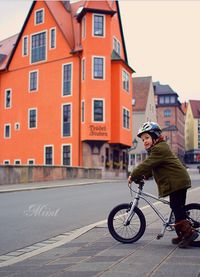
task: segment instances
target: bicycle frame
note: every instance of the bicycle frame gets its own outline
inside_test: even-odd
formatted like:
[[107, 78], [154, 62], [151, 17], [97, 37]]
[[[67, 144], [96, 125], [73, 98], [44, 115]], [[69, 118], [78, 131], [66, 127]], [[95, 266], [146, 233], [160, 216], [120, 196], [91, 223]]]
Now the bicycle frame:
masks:
[[160, 199], [157, 197], [149, 193], [145, 192], [142, 191], [143, 187], [144, 186], [140, 184], [138, 187], [137, 191], [133, 189], [131, 189], [131, 192], [135, 192], [136, 194], [132, 203], [130, 211], [129, 210], [128, 215], [124, 223], [125, 226], [129, 224], [134, 215], [134, 208], [138, 206], [139, 200], [142, 199], [147, 203], [150, 205], [150, 206], [162, 221], [163, 223], [163, 227], [160, 233], [160, 234], [157, 235], [157, 239], [159, 239], [164, 236], [164, 233], [167, 227], [170, 227], [170, 230], [173, 230], [174, 223], [171, 223], [173, 212], [171, 211], [169, 216], [166, 220], [164, 217], [162, 213], [155, 207], [154, 203], [153, 203], [147, 198], [145, 197], [149, 197], [153, 199], [163, 203], [169, 205], [169, 201], [168, 201], [164, 199]]

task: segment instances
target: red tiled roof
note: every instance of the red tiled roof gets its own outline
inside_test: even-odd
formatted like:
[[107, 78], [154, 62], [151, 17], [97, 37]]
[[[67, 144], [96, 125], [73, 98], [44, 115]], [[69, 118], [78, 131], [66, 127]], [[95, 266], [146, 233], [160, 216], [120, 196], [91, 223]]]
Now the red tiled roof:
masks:
[[[112, 8], [113, 5], [108, 1], [80, 1], [72, 3], [65, 1], [44, 1], [46, 4], [64, 36], [72, 52], [75, 51], [81, 51], [82, 49], [80, 38], [80, 24], [77, 20], [77, 12], [80, 7], [83, 7], [86, 11], [95, 10], [102, 10], [106, 11], [111, 14], [113, 14], [116, 12]], [[2, 46], [0, 49], [1, 58], [0, 61], [0, 70], [4, 70], [9, 64], [13, 56], [18, 43], [21, 37], [28, 20], [33, 8], [37, 1], [34, 1], [32, 5], [19, 35], [6, 39], [7, 43], [6, 50], [6, 58], [3, 57], [4, 52], [2, 52]], [[126, 51], [125, 47], [125, 43], [123, 43], [124, 48], [125, 52], [125, 60], [127, 61]], [[16, 47], [12, 46], [16, 41]], [[123, 40], [123, 32], [121, 28], [122, 36]], [[121, 21], [119, 19], [120, 23], [121, 25]], [[120, 12], [119, 15], [120, 18]]]
[[70, 48], [73, 49], [75, 44], [74, 37], [74, 35], [72, 25], [71, 13], [67, 11], [62, 2], [60, 1], [45, 1], [45, 2], [62, 32], [69, 45]]
[[193, 115], [194, 118], [200, 118], [200, 100], [189, 100], [191, 108]]
[[0, 60], [0, 70], [2, 70], [6, 68], [6, 65], [12, 51], [17, 39], [18, 35], [19, 34], [16, 34], [12, 36], [1, 41], [0, 42], [0, 54], [2, 58], [2, 60]]
[[133, 105], [133, 111], [145, 111], [150, 87], [150, 85], [152, 81], [152, 77], [137, 77], [133, 78], [133, 99], [135, 99], [135, 105]]
[[113, 11], [113, 10], [109, 4], [108, 1], [85, 1], [85, 3], [84, 7], [90, 9], [97, 9], [102, 10]]

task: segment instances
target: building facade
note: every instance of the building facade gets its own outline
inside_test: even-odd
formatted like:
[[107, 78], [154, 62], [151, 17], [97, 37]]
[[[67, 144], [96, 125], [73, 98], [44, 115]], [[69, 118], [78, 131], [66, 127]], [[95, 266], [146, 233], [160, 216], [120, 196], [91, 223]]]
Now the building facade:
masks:
[[178, 98], [178, 94], [172, 90], [169, 85], [162, 85], [158, 82], [154, 82], [153, 84], [155, 97], [156, 101], [157, 115], [157, 121], [163, 130], [163, 134], [166, 140], [169, 144], [173, 152], [178, 156], [181, 161], [184, 161], [185, 147], [185, 137], [184, 133], [185, 115], [182, 109], [181, 104]]
[[133, 138], [133, 142], [132, 146], [129, 151], [129, 171], [140, 163], [146, 158], [147, 154], [146, 150], [145, 150], [142, 142], [137, 136], [138, 131], [143, 122], [150, 121], [156, 121], [156, 108], [153, 88], [152, 77], [148, 76], [149, 77], [137, 77], [133, 78], [133, 96], [132, 105], [133, 109], [132, 113], [133, 123], [132, 130]]
[[83, 1], [71, 3], [67, 1], [34, 1], [32, 5], [19, 35], [1, 41], [0, 56], [0, 146], [0, 164], [22, 164], [101, 167], [106, 170], [113, 169], [124, 170], [127, 158], [126, 149], [132, 145], [132, 119], [131, 115], [132, 107], [132, 76], [133, 70], [128, 63], [119, 7], [117, 1]]
[[198, 100], [189, 100], [187, 107], [186, 117], [185, 124], [185, 151], [186, 149], [185, 158], [185, 162], [188, 163], [200, 163], [200, 101]]

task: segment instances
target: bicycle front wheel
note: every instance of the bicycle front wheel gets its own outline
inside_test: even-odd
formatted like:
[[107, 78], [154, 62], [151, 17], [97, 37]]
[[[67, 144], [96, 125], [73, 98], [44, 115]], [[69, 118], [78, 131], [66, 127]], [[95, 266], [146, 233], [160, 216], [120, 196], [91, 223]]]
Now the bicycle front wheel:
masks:
[[118, 241], [124, 243], [131, 243], [135, 242], [141, 238], [145, 231], [146, 227], [146, 221], [144, 216], [142, 212], [139, 208], [135, 207], [134, 210], [134, 215], [130, 222], [126, 225], [124, 223], [130, 210], [131, 206], [131, 204], [125, 203], [117, 206], [111, 211], [108, 217], [108, 228], [111, 235]]
[[187, 218], [190, 222], [192, 226], [192, 227], [196, 229], [196, 231], [200, 233], [200, 204], [196, 203], [191, 203], [185, 206], [185, 207]]

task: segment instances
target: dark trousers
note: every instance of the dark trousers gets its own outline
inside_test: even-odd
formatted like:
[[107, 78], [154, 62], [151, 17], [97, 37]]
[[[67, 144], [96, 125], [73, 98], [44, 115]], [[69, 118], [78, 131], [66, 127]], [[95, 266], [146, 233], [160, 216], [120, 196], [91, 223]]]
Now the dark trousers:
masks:
[[175, 217], [175, 222], [177, 222], [186, 219], [186, 213], [184, 209], [185, 204], [186, 200], [187, 189], [183, 189], [176, 191], [170, 194], [169, 197], [170, 203], [170, 207], [174, 213]]

